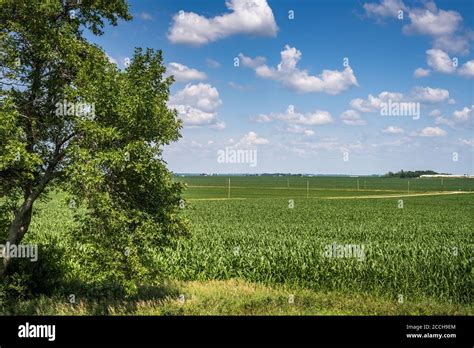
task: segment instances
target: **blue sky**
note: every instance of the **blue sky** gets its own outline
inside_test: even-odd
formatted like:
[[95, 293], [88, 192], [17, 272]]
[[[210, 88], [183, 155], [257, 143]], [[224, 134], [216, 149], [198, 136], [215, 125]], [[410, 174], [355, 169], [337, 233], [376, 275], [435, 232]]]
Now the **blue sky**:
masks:
[[[379, 1], [245, 0], [164, 1], [130, 1], [130, 11], [134, 17], [133, 21], [119, 23], [118, 27], [107, 27], [103, 37], [88, 37], [103, 47], [110, 58], [122, 68], [135, 47], [149, 47], [163, 50], [165, 62], [176, 78], [169, 105], [177, 109], [184, 123], [182, 140], [165, 148], [164, 157], [174, 172], [239, 173], [270, 172], [368, 174], [400, 170], [427, 169], [458, 174], [474, 174], [473, 104], [474, 58], [472, 46], [474, 5], [472, 1], [412, 1], [390, 0]], [[226, 150], [257, 151], [257, 163], [219, 163], [218, 151]], [[382, 115], [380, 109], [388, 104], [414, 106], [403, 116], [393, 110], [387, 115]]]

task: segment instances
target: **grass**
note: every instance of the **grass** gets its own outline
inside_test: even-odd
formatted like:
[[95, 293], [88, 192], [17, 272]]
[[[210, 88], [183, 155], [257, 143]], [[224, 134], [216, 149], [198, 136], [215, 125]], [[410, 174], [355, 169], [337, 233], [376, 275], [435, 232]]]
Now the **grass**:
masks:
[[277, 287], [272, 287], [257, 283], [253, 283], [238, 279], [222, 281], [204, 281], [174, 282], [165, 288], [158, 289], [155, 298], [124, 302], [120, 301], [106, 303], [88, 299], [77, 299], [75, 304], [69, 304], [66, 298], [55, 297], [51, 298], [45, 297], [21, 302], [10, 314], [59, 315], [171, 315], [467, 315], [473, 313], [472, 307], [468, 308], [454, 304], [440, 304], [430, 300], [413, 303], [409, 301], [402, 303], [386, 300], [363, 294], [344, 296], [336, 292], [316, 292], [306, 289], [289, 289], [281, 286]]

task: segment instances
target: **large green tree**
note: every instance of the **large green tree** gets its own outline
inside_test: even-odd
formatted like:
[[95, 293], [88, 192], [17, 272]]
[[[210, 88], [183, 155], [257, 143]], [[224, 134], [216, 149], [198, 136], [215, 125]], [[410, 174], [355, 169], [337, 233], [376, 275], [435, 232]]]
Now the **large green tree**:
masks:
[[[71, 196], [71, 207], [77, 209], [77, 228], [74, 232], [94, 279], [109, 278], [134, 287], [137, 279], [143, 279], [150, 267], [152, 252], [175, 236], [187, 233], [187, 227], [179, 215], [181, 185], [173, 182], [162, 156], [162, 146], [179, 139], [181, 124], [174, 111], [167, 108], [167, 102], [172, 78], [166, 78], [161, 51], [137, 49], [129, 65], [122, 71], [112, 64], [103, 50], [85, 39], [84, 30], [101, 36], [105, 22], [115, 26], [118, 21], [131, 19], [125, 0], [1, 0], [0, 13], [0, 197], [0, 240], [18, 245], [27, 233], [32, 219], [35, 202], [53, 190], [67, 191]], [[4, 258], [0, 268], [0, 278], [7, 274], [12, 259]]]

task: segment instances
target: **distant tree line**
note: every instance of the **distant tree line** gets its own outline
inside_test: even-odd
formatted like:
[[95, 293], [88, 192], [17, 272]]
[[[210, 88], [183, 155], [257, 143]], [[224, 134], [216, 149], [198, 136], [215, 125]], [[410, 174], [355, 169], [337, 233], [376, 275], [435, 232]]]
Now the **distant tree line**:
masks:
[[440, 174], [436, 172], [431, 170], [426, 170], [406, 171], [401, 170], [397, 172], [389, 172], [384, 175], [384, 177], [388, 177], [409, 178], [414, 178], [419, 177], [422, 175], [431, 175]]

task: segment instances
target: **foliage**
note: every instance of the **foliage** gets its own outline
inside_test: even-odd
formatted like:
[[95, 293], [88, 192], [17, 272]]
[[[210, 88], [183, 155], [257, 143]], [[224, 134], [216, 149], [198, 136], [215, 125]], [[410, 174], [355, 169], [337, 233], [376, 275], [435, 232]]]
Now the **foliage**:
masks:
[[[57, 189], [68, 192], [70, 205], [76, 208], [76, 225], [71, 231], [71, 239], [80, 245], [80, 249], [68, 244], [64, 252], [66, 257], [79, 252], [78, 262], [83, 266], [85, 281], [93, 287], [106, 283], [122, 289], [128, 296], [136, 292], [138, 283], [157, 275], [151, 266], [150, 255], [177, 236], [187, 234], [187, 226], [178, 213], [182, 185], [174, 182], [162, 158], [162, 147], [180, 138], [181, 122], [167, 104], [172, 78], [165, 78], [165, 69], [161, 51], [136, 49], [130, 65], [122, 70], [110, 62], [104, 51], [84, 38], [84, 28], [99, 36], [106, 20], [114, 26], [121, 19], [131, 19], [125, 0], [109, 1], [20, 1], [2, 1], [0, 15], [0, 45], [2, 49], [0, 64], [2, 85], [0, 99], [0, 192], [4, 197], [0, 202], [0, 242], [21, 243], [31, 224], [35, 203]], [[2, 274], [7, 270], [11, 260], [4, 258]], [[45, 244], [42, 257], [53, 256]], [[25, 269], [12, 267], [9, 273]]]
[[391, 177], [408, 178], [416, 178], [421, 176], [422, 175], [431, 175], [440, 174], [436, 172], [431, 170], [423, 170], [409, 171], [405, 171], [401, 170], [401, 171], [393, 173], [394, 172], [389, 172], [383, 176], [387, 177]]

